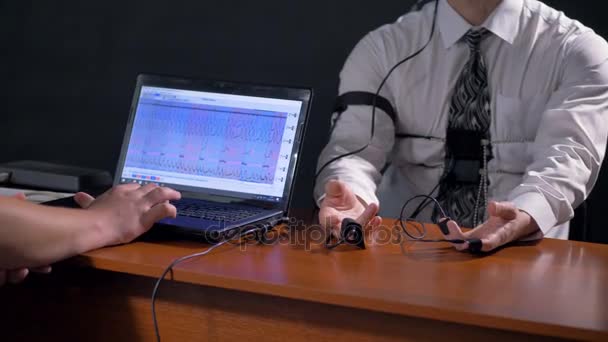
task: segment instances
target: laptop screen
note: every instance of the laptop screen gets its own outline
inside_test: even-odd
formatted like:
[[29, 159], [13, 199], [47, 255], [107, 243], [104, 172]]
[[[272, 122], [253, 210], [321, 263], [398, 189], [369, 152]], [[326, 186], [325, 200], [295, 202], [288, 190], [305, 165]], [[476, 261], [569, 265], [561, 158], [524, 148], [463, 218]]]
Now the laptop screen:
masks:
[[289, 177], [291, 158], [303, 102], [295, 100], [198, 91], [153, 86], [141, 86], [122, 169], [119, 173], [120, 183], [136, 182], [142, 184], [155, 183], [177, 189], [214, 195], [275, 202], [282, 201]]

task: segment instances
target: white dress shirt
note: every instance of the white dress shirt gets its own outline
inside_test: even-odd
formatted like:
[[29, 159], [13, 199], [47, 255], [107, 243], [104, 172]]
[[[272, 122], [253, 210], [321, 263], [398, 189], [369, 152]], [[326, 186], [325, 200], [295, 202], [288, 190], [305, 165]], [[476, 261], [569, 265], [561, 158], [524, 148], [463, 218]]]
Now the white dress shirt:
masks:
[[[568, 238], [568, 222], [573, 216], [573, 209], [584, 201], [595, 184], [605, 152], [608, 128], [608, 43], [589, 28], [538, 1], [532, 0], [503, 0], [482, 26], [493, 33], [482, 42], [481, 53], [486, 62], [491, 98], [491, 137], [494, 158], [488, 163], [490, 200], [510, 201], [533, 217], [546, 237]], [[332, 163], [320, 176], [315, 191], [318, 200], [323, 196], [323, 187], [328, 179], [340, 179], [348, 184], [363, 202], [379, 202], [382, 216], [397, 217], [404, 201], [415, 195], [428, 193], [438, 182], [444, 170], [445, 140], [451, 96], [456, 82], [469, 56], [469, 48], [461, 39], [472, 26], [455, 11], [446, 0], [440, 0], [436, 31], [428, 47], [419, 55], [395, 70], [380, 94], [389, 100], [397, 112], [396, 123], [383, 110], [377, 109], [375, 134], [371, 146], [361, 153]], [[433, 1], [419, 11], [406, 14], [395, 23], [383, 26], [364, 37], [349, 56], [340, 75], [340, 94], [353, 91], [376, 92], [379, 84], [392, 66], [424, 45], [429, 38], [435, 5]], [[337, 122], [329, 143], [320, 155], [319, 166], [334, 157], [364, 146], [370, 138], [371, 106], [349, 106]], [[395, 138], [395, 133], [427, 137], [423, 138]], [[392, 165], [384, 175], [380, 173], [388, 162]], [[430, 209], [422, 219], [429, 220]]]

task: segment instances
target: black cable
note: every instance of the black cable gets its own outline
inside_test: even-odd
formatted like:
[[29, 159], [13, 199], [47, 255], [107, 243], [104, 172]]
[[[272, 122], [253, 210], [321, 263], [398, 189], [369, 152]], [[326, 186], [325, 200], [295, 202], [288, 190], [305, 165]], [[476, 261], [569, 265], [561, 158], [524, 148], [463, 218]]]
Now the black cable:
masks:
[[[436, 207], [441, 214], [443, 219], [450, 220], [446, 213], [437, 199], [431, 196], [427, 195], [419, 195], [413, 197], [406, 201], [401, 210], [399, 219], [399, 223], [400, 227], [405, 235], [411, 239], [416, 242], [426, 242], [430, 243], [443, 242], [447, 242], [455, 244], [463, 244], [467, 242], [467, 241], [460, 239], [425, 239], [427, 232], [426, 225], [421, 222], [415, 220], [416, 216], [412, 215], [405, 219], [403, 218], [405, 210], [410, 203], [414, 200], [421, 198], [426, 199], [423, 201], [431, 201], [428, 203], [434, 203]], [[416, 228], [420, 234], [417, 236], [411, 234], [407, 229], [404, 223], [404, 221], [407, 223], [416, 223], [420, 225], [422, 229]]]
[[270, 228], [268, 224], [261, 227], [257, 227], [235, 235], [217, 244], [210, 247], [204, 251], [184, 256], [174, 260], [163, 272], [156, 282], [151, 297], [151, 304], [153, 323], [157, 342], [161, 342], [161, 339], [156, 316], [156, 310], [155, 303], [159, 287], [162, 281], [173, 268], [180, 263], [193, 258], [205, 256], [212, 251], [238, 238], [242, 238], [252, 234], [264, 233]]
[[441, 184], [449, 175], [451, 173], [455, 163], [453, 158], [450, 158], [448, 165], [438, 182], [432, 190], [427, 194], [427, 198], [419, 204], [410, 217], [417, 217], [432, 201], [428, 200], [428, 198], [432, 198], [435, 191], [439, 188]]
[[[433, 240], [425, 239], [427, 230], [425, 224], [414, 220], [430, 203], [434, 203], [437, 209], [441, 212], [443, 219], [449, 219], [439, 202], [432, 195], [440, 186], [441, 182], [449, 175], [453, 167], [454, 161], [452, 158], [444, 173], [437, 184], [428, 195], [422, 195], [414, 196], [405, 203], [401, 211], [399, 220], [401, 228], [406, 235], [415, 241], [420, 242], [448, 242], [456, 244], [462, 244], [473, 241], [468, 241], [460, 239], [439, 239]], [[314, 177], [313, 186], [313, 202], [315, 202], [315, 209], [317, 206], [314, 197], [314, 190], [316, 187], [318, 179], [322, 172], [331, 164], [341, 159], [360, 153], [366, 149], [372, 144], [375, 133], [375, 121], [377, 105], [377, 99], [382, 89], [394, 71], [403, 64], [417, 56], [425, 50], [432, 40], [435, 31], [438, 11], [438, 4], [439, 0], [435, 0], [435, 5], [431, 30], [428, 41], [418, 50], [409, 56], [400, 61], [391, 68], [380, 84], [373, 99], [372, 106], [372, 112], [370, 133], [370, 137], [367, 143], [359, 149], [334, 157], [321, 166]], [[418, 198], [425, 198], [408, 218], [405, 222], [416, 222], [420, 224], [422, 229], [415, 228], [420, 233], [419, 236], [411, 235], [407, 230], [404, 224], [403, 214], [408, 204], [413, 200]], [[337, 243], [330, 245], [326, 243], [326, 248], [331, 249], [345, 242], [342, 237]], [[335, 120], [330, 130], [331, 136], [340, 117], [339, 115]], [[422, 6], [431, 1], [419, 1], [415, 6], [420, 2]], [[475, 253], [477, 249], [481, 249], [481, 244], [476, 243]]]
[[[377, 99], [382, 89], [389, 78], [394, 71], [403, 64], [419, 55], [422, 51], [423, 52], [430, 43], [434, 35], [438, 10], [438, 0], [435, 0], [435, 5], [432, 26], [428, 41], [418, 50], [412, 54], [400, 61], [391, 68], [380, 84], [377, 90], [372, 103], [372, 115], [369, 141], [362, 147], [353, 151], [337, 156], [331, 159], [324, 164], [315, 175], [313, 183], [313, 193], [320, 175], [329, 165], [341, 159], [354, 155], [363, 151], [369, 147], [372, 144], [375, 133], [375, 121], [377, 105]], [[337, 119], [334, 124], [334, 127], [337, 123]]]
[[[329, 239], [328, 241], [327, 239], [324, 245], [326, 249], [331, 250], [345, 243], [346, 242], [345, 239], [341, 238], [336, 241], [336, 242], [332, 244], [328, 243]], [[330, 235], [331, 238], [331, 233], [329, 233]]]

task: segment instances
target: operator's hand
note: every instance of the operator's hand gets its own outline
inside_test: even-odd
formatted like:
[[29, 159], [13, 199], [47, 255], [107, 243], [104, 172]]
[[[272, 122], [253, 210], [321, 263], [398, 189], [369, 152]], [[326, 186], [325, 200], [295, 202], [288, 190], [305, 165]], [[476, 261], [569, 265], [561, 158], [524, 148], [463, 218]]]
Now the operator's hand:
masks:
[[76, 194], [74, 199], [81, 207], [91, 212], [92, 216], [100, 221], [100, 227], [104, 232], [105, 240], [103, 245], [110, 245], [128, 243], [151, 228], [154, 223], [164, 218], [176, 216], [176, 208], [168, 201], [181, 199], [181, 193], [166, 187], [160, 187], [154, 184], [140, 185], [132, 183], [116, 186], [100, 196], [96, 199], [88, 194], [81, 192]]
[[[38, 273], [50, 273], [52, 269], [51, 266], [42, 266], [44, 267], [30, 268], [23, 268], [11, 270], [0, 270], [0, 287], [8, 282], [14, 284], [20, 283], [25, 280], [31, 271]], [[25, 193], [19, 193], [11, 197], [21, 200], [27, 200]]]
[[0, 286], [1, 286], [7, 283], [16, 284], [20, 283], [25, 280], [30, 273], [31, 272], [48, 274], [52, 270], [51, 266], [43, 266], [45, 267], [28, 268], [24, 268], [13, 270], [0, 270]]
[[381, 224], [382, 220], [377, 214], [379, 209], [378, 205], [374, 203], [365, 206], [345, 183], [335, 180], [331, 180], [326, 183], [325, 190], [325, 197], [321, 204], [319, 215], [319, 223], [326, 229], [330, 229], [335, 236], [339, 237], [342, 222], [344, 218], [351, 218], [355, 220], [364, 227], [369, 225], [373, 228]]
[[[449, 239], [480, 239], [482, 242], [482, 252], [489, 252], [508, 243], [540, 233], [540, 230], [534, 219], [527, 213], [516, 208], [512, 203], [506, 202], [490, 202], [488, 205], [488, 220], [474, 229], [463, 233], [458, 225], [455, 221], [448, 222], [448, 228], [451, 233], [445, 237]], [[459, 250], [467, 250], [469, 243], [453, 245]], [[542, 235], [543, 234], [539, 234], [539, 239]]]

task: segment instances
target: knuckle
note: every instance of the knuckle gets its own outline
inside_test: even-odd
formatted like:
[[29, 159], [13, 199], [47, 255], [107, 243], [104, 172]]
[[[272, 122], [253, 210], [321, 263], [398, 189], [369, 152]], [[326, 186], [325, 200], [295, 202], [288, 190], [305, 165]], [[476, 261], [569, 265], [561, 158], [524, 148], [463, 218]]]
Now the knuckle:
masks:
[[156, 188], [154, 189], [150, 192], [148, 193], [152, 196], [157, 196], [161, 194], [162, 194], [162, 188]]
[[156, 184], [150, 183], [145, 186], [147, 190], [148, 189], [154, 189], [159, 187]]
[[145, 200], [151, 201], [154, 202], [160, 202], [159, 198], [161, 197], [161, 192], [160, 188], [156, 188], [147, 193], [143, 198]]
[[153, 190], [152, 191], [156, 194], [160, 195], [164, 195], [166, 193], [167, 189], [163, 187], [158, 187]]
[[112, 187], [112, 191], [119, 192], [125, 191], [127, 189], [128, 185], [126, 184], [122, 184], [118, 185], [113, 188]]

